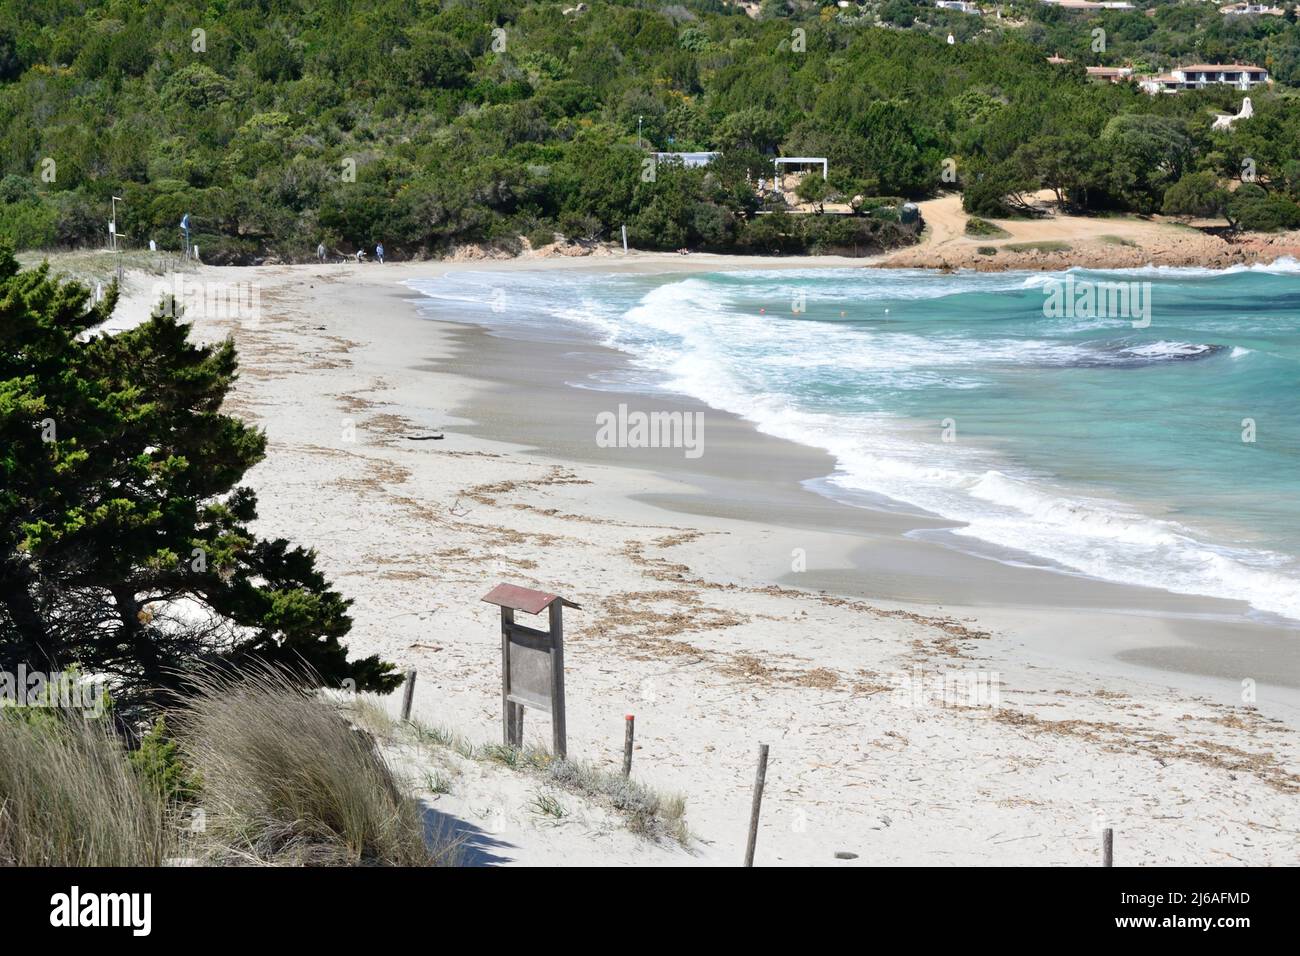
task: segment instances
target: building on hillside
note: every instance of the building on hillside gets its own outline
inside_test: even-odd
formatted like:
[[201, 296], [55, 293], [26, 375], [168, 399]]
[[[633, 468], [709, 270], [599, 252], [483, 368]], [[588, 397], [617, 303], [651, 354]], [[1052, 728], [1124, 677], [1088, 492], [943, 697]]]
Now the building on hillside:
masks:
[[1285, 9], [1278, 7], [1272, 7], [1263, 3], [1239, 2], [1220, 7], [1220, 12], [1229, 16], [1261, 15], [1280, 16], [1285, 15]]
[[1147, 93], [1176, 93], [1185, 90], [1203, 89], [1215, 85], [1225, 85], [1244, 90], [1271, 82], [1267, 70], [1256, 66], [1236, 64], [1230, 65], [1196, 64], [1172, 69], [1170, 73], [1140, 78], [1140, 85]]
[[951, 10], [973, 15], [981, 15], [981, 10], [977, 4], [968, 0], [935, 0], [935, 4], [936, 8]]
[[1041, 3], [1071, 10], [1134, 10], [1134, 4], [1123, 0], [1101, 0], [1097, 3], [1092, 0], [1040, 0]]
[[1120, 83], [1133, 81], [1133, 67], [1116, 67], [1086, 66], [1087, 79], [1102, 82]]
[[1046, 60], [1049, 64], [1058, 65], [1068, 64], [1074, 61], [1070, 60], [1071, 59], [1061, 57], [1058, 53], [1050, 57], [1047, 57]]
[[657, 162], [666, 161], [679, 161], [686, 167], [697, 167], [709, 165], [722, 153], [714, 151], [712, 152], [657, 152], [653, 154]]

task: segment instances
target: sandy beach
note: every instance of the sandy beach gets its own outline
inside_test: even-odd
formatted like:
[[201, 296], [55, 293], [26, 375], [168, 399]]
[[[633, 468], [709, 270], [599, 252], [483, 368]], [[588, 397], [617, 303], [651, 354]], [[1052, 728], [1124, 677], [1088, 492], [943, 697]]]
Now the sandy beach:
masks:
[[[828, 454], [759, 433], [746, 421], [688, 400], [656, 399], [656, 408], [706, 414], [709, 450], [695, 460], [676, 449], [598, 448], [595, 414], [639, 398], [570, 384], [626, 360], [601, 346], [512, 340], [425, 308], [404, 281], [484, 266], [473, 262], [202, 268], [185, 281], [255, 288], [260, 306], [256, 317], [191, 313], [199, 338], [236, 337], [242, 370], [230, 409], [267, 430], [269, 455], [249, 476], [262, 504], [258, 530], [316, 548], [324, 570], [354, 603], [351, 647], [418, 670], [416, 716], [486, 741], [501, 733], [497, 610], [479, 600], [499, 580], [559, 593], [583, 606], [566, 619], [569, 753], [613, 767], [620, 763], [624, 714], [636, 714], [635, 776], [687, 796], [693, 852], [619, 840], [578, 818], [545, 828], [518, 805], [522, 795], [484, 781], [436, 799], [439, 809], [489, 833], [502, 861], [566, 864], [617, 862], [736, 865], [743, 852], [756, 745], [772, 746], [757, 861], [761, 864], [854, 865], [839, 850], [871, 864], [1095, 864], [1102, 827], [1114, 827], [1118, 865], [1295, 864], [1300, 828], [1294, 805], [1300, 789], [1300, 624], [1245, 616], [1245, 606], [1004, 563], [902, 533], [945, 523], [901, 510], [844, 506], [802, 485], [832, 470]], [[670, 271], [861, 265], [861, 260], [636, 255], [492, 261], [492, 270]], [[163, 278], [131, 273], [115, 325], [140, 320]], [[549, 741], [547, 720], [533, 717], [524, 727], [529, 741]]]

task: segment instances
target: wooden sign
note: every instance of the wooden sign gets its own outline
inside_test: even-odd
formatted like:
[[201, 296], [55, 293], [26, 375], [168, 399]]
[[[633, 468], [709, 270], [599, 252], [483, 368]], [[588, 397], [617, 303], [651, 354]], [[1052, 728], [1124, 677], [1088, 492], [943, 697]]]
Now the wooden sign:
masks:
[[[580, 607], [556, 595], [501, 583], [481, 600], [501, 607], [503, 742], [508, 746], [523, 747], [523, 715], [525, 707], [546, 711], [552, 718], [553, 752], [563, 758], [567, 752], [564, 697], [564, 675], [562, 610], [564, 606]], [[536, 615], [548, 610], [549, 630], [544, 631], [515, 622], [515, 611]]]

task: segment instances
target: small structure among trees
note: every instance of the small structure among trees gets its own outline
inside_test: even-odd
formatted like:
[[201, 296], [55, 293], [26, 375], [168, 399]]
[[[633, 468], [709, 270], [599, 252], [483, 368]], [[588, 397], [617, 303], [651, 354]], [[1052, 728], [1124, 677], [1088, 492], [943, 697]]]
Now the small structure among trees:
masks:
[[722, 155], [719, 151], [707, 151], [705, 152], [657, 152], [653, 154], [657, 162], [676, 161], [688, 168], [700, 167], [709, 165]]
[[824, 157], [779, 157], [772, 159], [778, 179], [781, 174], [781, 166], [786, 165], [802, 166], [820, 164], [822, 168], [822, 179], [826, 180], [828, 176], [828, 159]]

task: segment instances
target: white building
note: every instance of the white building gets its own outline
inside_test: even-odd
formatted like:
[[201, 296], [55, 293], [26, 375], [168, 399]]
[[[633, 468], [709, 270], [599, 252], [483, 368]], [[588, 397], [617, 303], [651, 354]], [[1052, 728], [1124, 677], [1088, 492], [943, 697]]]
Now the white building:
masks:
[[1267, 70], [1253, 65], [1229, 65], [1195, 64], [1174, 69], [1170, 73], [1143, 78], [1139, 84], [1145, 91], [1151, 93], [1176, 93], [1183, 90], [1202, 89], [1214, 85], [1227, 85], [1243, 91], [1270, 82]]
[[1272, 7], [1264, 3], [1239, 2], [1220, 7], [1220, 12], [1228, 16], [1263, 15], [1281, 16], [1285, 15], [1285, 10], [1279, 7]]
[[710, 165], [721, 153], [712, 150], [711, 152], [654, 152], [655, 161], [679, 161], [688, 168]]
[[981, 15], [981, 10], [977, 4], [968, 0], [935, 0], [935, 6], [938, 8], [951, 10], [974, 15]]
[[1103, 9], [1116, 10], [1134, 10], [1134, 5], [1126, 0], [1101, 0], [1101, 2], [1094, 2], [1094, 0], [1040, 0], [1041, 3], [1071, 10], [1099, 10]]

